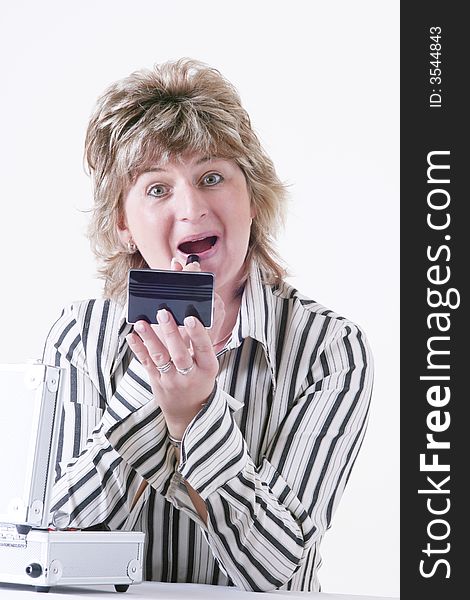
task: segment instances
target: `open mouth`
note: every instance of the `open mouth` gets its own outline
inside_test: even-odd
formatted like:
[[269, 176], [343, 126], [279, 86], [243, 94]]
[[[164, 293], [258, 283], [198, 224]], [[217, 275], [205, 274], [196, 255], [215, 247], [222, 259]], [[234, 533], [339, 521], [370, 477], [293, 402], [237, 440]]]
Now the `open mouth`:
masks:
[[211, 236], [202, 238], [184, 242], [177, 247], [179, 251], [185, 254], [201, 254], [212, 248], [216, 244], [217, 240], [217, 236]]

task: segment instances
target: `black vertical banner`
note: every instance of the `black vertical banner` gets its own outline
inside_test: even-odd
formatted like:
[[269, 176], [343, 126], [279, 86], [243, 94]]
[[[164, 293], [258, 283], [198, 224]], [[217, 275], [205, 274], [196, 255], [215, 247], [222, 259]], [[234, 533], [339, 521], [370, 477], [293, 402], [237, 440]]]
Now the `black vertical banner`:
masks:
[[470, 195], [464, 183], [470, 168], [470, 157], [467, 148], [469, 129], [468, 87], [468, 23], [463, 14], [464, 3], [430, 1], [417, 3], [401, 2], [401, 379], [401, 520], [401, 598], [449, 599], [467, 595], [468, 567], [466, 538], [469, 531], [468, 518], [464, 517], [469, 501], [470, 470], [467, 465], [470, 445], [470, 424], [468, 417], [470, 367], [468, 295], [470, 252]]

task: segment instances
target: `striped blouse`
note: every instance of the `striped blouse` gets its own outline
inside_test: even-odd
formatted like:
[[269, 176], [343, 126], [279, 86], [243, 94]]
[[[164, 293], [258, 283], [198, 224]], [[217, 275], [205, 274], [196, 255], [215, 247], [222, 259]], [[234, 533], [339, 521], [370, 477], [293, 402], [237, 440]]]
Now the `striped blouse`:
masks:
[[[131, 352], [125, 338], [133, 326], [126, 323], [124, 307], [110, 300], [86, 300], [66, 307], [48, 335], [43, 361], [64, 368], [62, 384], [65, 393], [51, 514], [58, 510], [69, 514], [69, 527], [85, 528], [104, 521], [112, 529], [145, 531], [144, 577], [148, 580], [233, 585], [256, 591], [283, 589], [318, 591], [319, 547], [349, 477], [365, 433], [373, 378], [371, 354], [363, 332], [354, 324], [304, 296], [285, 282], [272, 287], [262, 283], [258, 269], [253, 268], [244, 289], [239, 315], [230, 340], [218, 355], [219, 369], [215, 394], [190, 423], [184, 434], [179, 465], [161, 411], [154, 400], [145, 370]], [[207, 526], [199, 517], [182, 482], [186, 480], [205, 501], [208, 513]], [[133, 501], [143, 479], [149, 484], [132, 509]]]

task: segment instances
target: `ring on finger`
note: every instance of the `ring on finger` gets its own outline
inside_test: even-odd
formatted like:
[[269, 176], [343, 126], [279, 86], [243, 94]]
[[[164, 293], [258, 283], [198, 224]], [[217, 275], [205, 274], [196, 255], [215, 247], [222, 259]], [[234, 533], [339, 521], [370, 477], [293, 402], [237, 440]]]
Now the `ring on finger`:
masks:
[[168, 362], [161, 366], [156, 365], [156, 367], [160, 373], [161, 374], [168, 372], [171, 368], [172, 367], [172, 363], [171, 358]]
[[187, 368], [185, 368], [181, 369], [175, 366], [176, 371], [182, 375], [186, 375], [190, 373], [194, 367], [194, 362]]

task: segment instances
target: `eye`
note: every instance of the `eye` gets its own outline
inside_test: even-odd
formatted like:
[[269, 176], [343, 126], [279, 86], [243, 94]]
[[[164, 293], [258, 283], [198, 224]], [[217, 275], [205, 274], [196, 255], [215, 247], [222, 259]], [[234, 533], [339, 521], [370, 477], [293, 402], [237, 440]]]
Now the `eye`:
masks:
[[222, 176], [218, 173], [213, 172], [215, 173], [209, 173], [203, 176], [202, 181], [203, 185], [209, 186], [213, 186], [216, 185], [224, 180]]
[[167, 187], [161, 184], [157, 184], [150, 187], [149, 187], [147, 191], [147, 195], [158, 198], [163, 196], [168, 192]]

